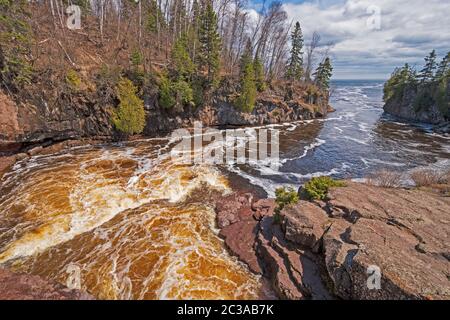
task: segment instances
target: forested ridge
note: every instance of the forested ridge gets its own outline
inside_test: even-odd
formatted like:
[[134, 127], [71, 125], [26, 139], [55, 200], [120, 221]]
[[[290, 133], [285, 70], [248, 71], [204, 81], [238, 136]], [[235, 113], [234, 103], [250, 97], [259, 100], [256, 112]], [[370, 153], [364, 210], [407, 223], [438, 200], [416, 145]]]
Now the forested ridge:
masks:
[[17, 101], [35, 104], [45, 104], [47, 109], [55, 106], [73, 103], [101, 104], [111, 106], [111, 121], [118, 130], [128, 134], [140, 133], [144, 128], [144, 106], [150, 104], [168, 112], [181, 112], [209, 105], [220, 98], [232, 104], [240, 112], [251, 113], [259, 96], [271, 97], [272, 91], [286, 92], [285, 101], [297, 97], [311, 105], [327, 103], [332, 69], [327, 46], [320, 46], [320, 37], [317, 32], [304, 39], [300, 22], [290, 22], [281, 2], [266, 3], [257, 14], [249, 9], [246, 0], [55, 0], [25, 1], [0, 0], [0, 55], [1, 87], [3, 92]]
[[450, 119], [450, 51], [439, 61], [435, 50], [433, 50], [424, 58], [425, 62], [423, 67], [419, 71], [414, 67], [407, 64], [400, 68], [395, 69], [390, 78], [385, 84], [384, 91], [385, 110], [390, 113], [400, 115], [405, 118], [427, 122], [436, 123], [447, 121]]

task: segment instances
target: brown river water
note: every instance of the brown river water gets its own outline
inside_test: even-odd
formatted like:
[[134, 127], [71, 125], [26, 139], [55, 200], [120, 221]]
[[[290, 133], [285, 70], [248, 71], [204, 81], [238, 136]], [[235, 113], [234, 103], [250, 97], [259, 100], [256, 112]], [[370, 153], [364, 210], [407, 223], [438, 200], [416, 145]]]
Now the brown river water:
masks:
[[35, 157], [29, 161], [17, 164], [11, 174], [7, 175], [3, 181], [0, 202], [0, 262], [15, 270], [38, 275], [64, 283], [70, 280], [74, 268], [78, 269], [81, 277], [81, 288], [102, 299], [253, 299], [258, 297], [260, 285], [259, 279], [226, 251], [215, 227], [215, 214], [211, 205], [204, 201], [198, 202], [192, 199], [193, 195], [213, 190], [224, 194], [230, 192], [227, 178], [212, 166], [178, 164], [163, 152], [167, 146], [167, 140], [146, 140], [122, 146], [92, 147], [75, 149], [68, 153], [52, 156]]
[[18, 162], [0, 181], [0, 266], [50, 279], [85, 290], [101, 299], [255, 299], [264, 294], [261, 278], [255, 275], [227, 251], [216, 229], [214, 207], [209, 195], [231, 193], [235, 187], [250, 187], [273, 197], [276, 186], [297, 186], [313, 176], [328, 175], [340, 178], [362, 178], [373, 171], [384, 169], [406, 172], [417, 167], [450, 168], [450, 137], [433, 133], [428, 126], [407, 123], [382, 115], [382, 83], [374, 82], [339, 82], [331, 104], [338, 110], [324, 119], [265, 126], [270, 130], [278, 129], [280, 133], [280, 169], [276, 172], [266, 163], [213, 165], [201, 164], [195, 165], [183, 164], [170, 156], [175, 141], [168, 138], [147, 139], [119, 144], [79, 147], [55, 155], [37, 156]]

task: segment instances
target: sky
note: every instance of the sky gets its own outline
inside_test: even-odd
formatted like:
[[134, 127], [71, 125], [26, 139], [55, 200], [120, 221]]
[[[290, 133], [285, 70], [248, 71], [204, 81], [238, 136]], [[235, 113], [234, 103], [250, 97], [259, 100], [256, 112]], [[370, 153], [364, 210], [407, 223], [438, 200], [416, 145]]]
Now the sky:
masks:
[[[435, 48], [440, 60], [450, 49], [450, 0], [296, 0], [281, 0], [290, 20], [301, 22], [306, 44], [315, 30], [321, 35], [321, 44], [331, 46], [330, 54], [334, 67], [333, 79], [387, 79], [395, 67], [401, 66], [408, 63], [420, 70], [424, 62], [424, 57]], [[260, 7], [262, 0], [251, 0], [250, 6], [256, 10]]]

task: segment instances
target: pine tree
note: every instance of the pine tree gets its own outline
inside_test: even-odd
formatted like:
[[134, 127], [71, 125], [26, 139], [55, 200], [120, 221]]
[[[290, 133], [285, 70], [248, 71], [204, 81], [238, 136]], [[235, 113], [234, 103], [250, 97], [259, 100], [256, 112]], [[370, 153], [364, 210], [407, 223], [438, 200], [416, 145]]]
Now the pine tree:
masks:
[[383, 98], [385, 102], [395, 96], [399, 96], [403, 94], [404, 89], [409, 86], [416, 85], [416, 73], [414, 69], [409, 66], [409, 64], [405, 64], [404, 67], [395, 69], [390, 78], [384, 85], [384, 94]]
[[420, 72], [418, 76], [418, 80], [419, 79], [421, 84], [423, 84], [432, 81], [434, 78], [434, 73], [436, 69], [437, 65], [436, 64], [436, 54], [435, 50], [432, 50], [429, 55], [425, 58], [425, 62], [426, 62], [424, 67]]
[[218, 21], [217, 16], [213, 8], [211, 1], [207, 1], [206, 5], [204, 6], [200, 21], [199, 36], [200, 47], [198, 56], [199, 64], [206, 68], [207, 78], [209, 85], [213, 85], [217, 84], [219, 79], [220, 59], [221, 40], [218, 31]]
[[189, 25], [186, 38], [188, 39], [187, 43], [190, 56], [192, 61], [195, 63], [198, 55], [199, 41], [199, 30], [201, 18], [201, 10], [200, 6], [197, 0], [194, 0], [192, 4], [192, 18]]
[[154, 33], [158, 31], [158, 23], [164, 27], [165, 27], [164, 22], [163, 15], [158, 5], [156, 0], [150, 0], [149, 2], [148, 19], [147, 17], [146, 27], [148, 31]]
[[27, 18], [29, 14], [27, 6], [28, 1], [24, 0], [0, 0], [0, 85], [4, 85], [10, 89], [20, 89], [23, 85], [31, 83], [33, 75], [33, 69], [31, 61], [31, 49], [33, 38], [33, 32]]
[[240, 94], [236, 101], [236, 103], [240, 110], [244, 112], [252, 112], [256, 101], [257, 90], [255, 78], [255, 73], [251, 50], [251, 46], [248, 41], [245, 51], [241, 57], [240, 82]]
[[315, 80], [316, 85], [325, 90], [329, 89], [329, 82], [332, 75], [332, 70], [333, 70], [330, 59], [328, 56], [324, 61], [320, 63], [314, 74]]
[[303, 51], [302, 53], [303, 46], [303, 42], [304, 42], [301, 28], [299, 22], [296, 22], [294, 30], [291, 36], [292, 41], [291, 56], [289, 60], [286, 73], [286, 77], [291, 80], [299, 80], [303, 77], [304, 73], [303, 64]]
[[127, 134], [134, 134], [141, 133], [145, 126], [145, 113], [143, 101], [136, 95], [137, 89], [129, 79], [121, 78], [116, 88], [116, 93], [120, 102], [119, 107], [113, 113], [113, 122], [116, 128], [121, 132]]
[[190, 57], [188, 52], [187, 45], [188, 40], [186, 35], [183, 35], [177, 39], [172, 49], [171, 57], [172, 61], [171, 67], [175, 74], [175, 77], [179, 80], [184, 80], [188, 81], [192, 79], [195, 70], [195, 66]]
[[263, 63], [259, 57], [255, 57], [253, 64], [255, 76], [256, 85], [257, 89], [259, 92], [263, 92], [266, 88], [265, 78], [264, 69]]
[[444, 78], [450, 78], [450, 52], [447, 53], [447, 54], [442, 60], [436, 72], [435, 79], [437, 81], [439, 81], [443, 79]]

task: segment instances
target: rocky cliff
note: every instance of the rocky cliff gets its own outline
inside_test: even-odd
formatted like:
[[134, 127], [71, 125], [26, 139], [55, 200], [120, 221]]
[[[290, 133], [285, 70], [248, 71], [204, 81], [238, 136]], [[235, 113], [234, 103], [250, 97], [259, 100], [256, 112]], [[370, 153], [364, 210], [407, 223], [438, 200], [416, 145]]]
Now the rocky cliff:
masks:
[[[30, 145], [47, 144], [70, 139], [79, 139], [88, 137], [105, 138], [113, 138], [116, 134], [111, 121], [111, 115], [112, 105], [102, 103], [102, 98], [94, 91], [89, 91], [68, 96], [63, 96], [50, 103], [36, 97], [32, 100], [14, 101], [7, 95], [0, 91], [0, 152], [19, 150]], [[207, 104], [197, 109], [190, 108], [167, 110], [158, 105], [157, 93], [145, 99], [146, 123], [144, 134], [152, 136], [167, 133], [177, 128], [193, 126], [194, 121], [200, 121], [206, 126], [238, 126], [267, 124], [323, 117], [331, 110], [326, 99], [314, 101], [310, 104], [305, 102], [306, 98], [304, 89], [300, 88], [288, 97], [284, 94], [285, 87], [280, 86], [269, 90], [258, 97], [254, 110], [250, 113], [241, 112], [234, 106], [229, 94], [219, 93]]]
[[109, 109], [81, 95], [74, 99], [67, 101], [63, 101], [56, 105], [49, 105], [45, 102], [33, 104], [27, 102], [19, 103], [15, 102], [5, 94], [0, 92], [0, 151], [17, 150], [27, 145], [40, 144], [46, 144], [71, 139], [78, 139], [82, 137], [97, 137], [102, 136], [107, 137], [111, 137], [113, 133], [113, 129], [110, 120]]
[[[283, 208], [280, 220], [273, 217], [274, 201], [269, 199], [258, 200], [251, 194], [233, 194], [219, 201], [216, 209], [219, 228], [229, 249], [233, 252], [255, 272], [262, 274], [269, 280], [278, 296], [285, 299], [450, 299], [450, 275], [449, 262], [450, 198], [418, 190], [390, 189], [350, 182], [344, 187], [330, 189], [327, 201], [321, 202], [301, 201], [297, 204]], [[376, 282], [374, 272], [380, 272], [380, 288]]]
[[[384, 110], [387, 113], [407, 120], [420, 122], [434, 124], [439, 124], [442, 126], [449, 123], [448, 114], [449, 114], [450, 106], [449, 106], [447, 111], [440, 107], [434, 99], [429, 99], [425, 106], [419, 107], [417, 101], [417, 88], [412, 86], [404, 89], [400, 95], [396, 95], [385, 101]], [[450, 94], [450, 83], [448, 81], [446, 90]]]

